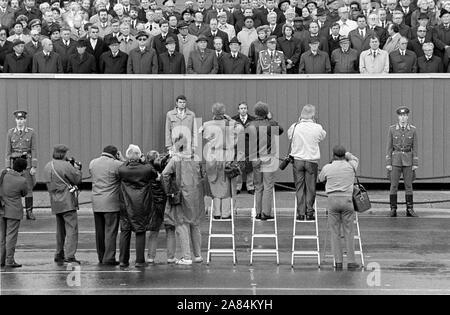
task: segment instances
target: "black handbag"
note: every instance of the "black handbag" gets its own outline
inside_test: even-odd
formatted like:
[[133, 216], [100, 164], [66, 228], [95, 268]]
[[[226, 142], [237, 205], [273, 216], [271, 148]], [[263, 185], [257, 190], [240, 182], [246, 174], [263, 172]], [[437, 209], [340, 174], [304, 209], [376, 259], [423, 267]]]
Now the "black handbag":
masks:
[[182, 194], [180, 190], [169, 195], [168, 198], [170, 205], [175, 206], [175, 205], [179, 205], [181, 204]]
[[245, 161], [231, 161], [226, 163], [224, 171], [227, 177], [231, 179], [240, 175], [245, 171]]
[[364, 212], [370, 209], [371, 209], [371, 203], [369, 197], [369, 196], [366, 190], [360, 183], [355, 170], [356, 183], [354, 184], [352, 198], [354, 209], [357, 212]]
[[293, 134], [292, 132], [292, 137], [290, 141], [288, 150], [288, 154], [282, 161], [279, 166], [280, 171], [281, 170], [284, 170], [288, 165], [292, 163], [294, 159], [289, 155], [291, 149], [293, 138], [295, 133], [295, 129], [298, 123], [299, 122], [297, 122], [294, 127]]

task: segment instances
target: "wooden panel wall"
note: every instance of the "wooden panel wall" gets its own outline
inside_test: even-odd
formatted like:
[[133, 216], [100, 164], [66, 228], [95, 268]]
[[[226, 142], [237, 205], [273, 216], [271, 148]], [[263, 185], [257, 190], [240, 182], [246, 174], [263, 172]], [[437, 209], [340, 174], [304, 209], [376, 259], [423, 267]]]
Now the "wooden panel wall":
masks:
[[[450, 173], [450, 148], [448, 137], [450, 130], [450, 77], [363, 77], [359, 76], [291, 78], [276, 77], [262, 79], [253, 77], [225, 78], [220, 76], [208, 77], [173, 77], [119, 78], [100, 76], [90, 76], [85, 78], [64, 76], [0, 76], [0, 132], [1, 138], [0, 155], [3, 159], [7, 129], [15, 126], [11, 113], [18, 108], [25, 109], [30, 113], [29, 124], [38, 131], [38, 153], [40, 171], [50, 158], [53, 144], [66, 143], [71, 149], [72, 155], [82, 160], [85, 166], [84, 175], [88, 176], [87, 167], [90, 160], [98, 155], [106, 144], [115, 144], [124, 151], [131, 142], [146, 150], [164, 148], [165, 113], [173, 107], [175, 97], [181, 93], [187, 96], [189, 106], [205, 121], [211, 118], [211, 105], [217, 101], [226, 103], [228, 115], [236, 115], [238, 102], [246, 100], [251, 107], [259, 100], [268, 102], [275, 118], [286, 129], [297, 120], [303, 105], [309, 103], [317, 106], [318, 120], [329, 134], [321, 145], [322, 165], [329, 161], [331, 148], [339, 142], [361, 158], [360, 174], [368, 176], [385, 176], [384, 162], [387, 128], [396, 121], [395, 110], [399, 105], [407, 105], [412, 109], [411, 120], [418, 129], [420, 165], [418, 176], [423, 177], [439, 176]], [[292, 181], [291, 170], [278, 174], [278, 181]], [[280, 140], [282, 154], [287, 150], [288, 140], [283, 135]]]

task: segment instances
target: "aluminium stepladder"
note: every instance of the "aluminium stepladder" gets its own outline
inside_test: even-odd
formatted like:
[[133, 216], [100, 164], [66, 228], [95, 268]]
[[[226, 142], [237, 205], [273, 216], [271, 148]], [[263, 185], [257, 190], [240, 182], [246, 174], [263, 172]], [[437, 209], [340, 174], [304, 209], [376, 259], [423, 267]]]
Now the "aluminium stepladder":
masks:
[[[279, 258], [278, 235], [277, 218], [275, 188], [273, 186], [273, 215], [274, 219], [262, 221], [261, 222], [274, 222], [274, 233], [256, 233], [256, 192], [254, 198], [254, 204], [251, 215], [252, 217], [252, 231], [251, 244], [250, 265], [252, 265], [254, 256], [276, 256], [277, 265], [279, 265]], [[265, 248], [267, 249], [259, 248], [254, 248], [255, 243], [255, 239], [273, 239], [275, 242], [275, 248]]]
[[[211, 260], [212, 255], [219, 256], [232, 256], [233, 260], [233, 265], [236, 265], [236, 260], [237, 262], [236, 255], [235, 236], [234, 213], [234, 204], [233, 197], [231, 197], [230, 208], [231, 206], [231, 219], [214, 219], [213, 214], [214, 199], [211, 200], [210, 217], [208, 242], [207, 263], [208, 265]], [[213, 222], [231, 222], [231, 233], [213, 233]], [[218, 239], [220, 238], [227, 239], [231, 240], [232, 244], [232, 248], [211, 248], [213, 238], [214, 239]]]
[[[317, 258], [318, 268], [320, 268], [320, 247], [319, 236], [318, 223], [317, 200], [314, 204], [315, 218], [314, 220], [297, 220], [297, 198], [295, 197], [294, 217], [293, 230], [292, 246], [291, 263], [291, 267], [294, 267], [295, 258]], [[301, 235], [297, 234], [297, 224], [315, 224], [315, 234], [309, 234]], [[316, 241], [316, 250], [295, 250], [296, 241]]]
[[[356, 227], [356, 234], [354, 235], [354, 239], [358, 242], [357, 247], [358, 245], [359, 250], [355, 250], [355, 256], [359, 254], [361, 261], [361, 267], [365, 266], [364, 254], [362, 244], [359, 221], [358, 212], [355, 211], [355, 216], [354, 221], [353, 221]], [[327, 224], [325, 242], [325, 256], [328, 257], [333, 257], [333, 265], [335, 265], [334, 255], [327, 255], [327, 241], [329, 233], [328, 212], [329, 211], [326, 211], [327, 217]], [[341, 231], [341, 240], [344, 239], [344, 236], [342, 228]], [[346, 250], [344, 253], [344, 258], [346, 255]]]

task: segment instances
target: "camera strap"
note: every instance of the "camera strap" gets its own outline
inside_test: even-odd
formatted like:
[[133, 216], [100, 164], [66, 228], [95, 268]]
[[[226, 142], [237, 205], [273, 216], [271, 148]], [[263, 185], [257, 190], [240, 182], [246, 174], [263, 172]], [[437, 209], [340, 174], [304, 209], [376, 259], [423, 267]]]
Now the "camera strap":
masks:
[[66, 182], [59, 174], [56, 170], [55, 171], [53, 160], [51, 163], [52, 170], [53, 170], [55, 174], [58, 178], [60, 180], [70, 189], [74, 188], [73, 187], [73, 186]]
[[292, 136], [290, 140], [287, 154], [288, 158], [290, 155], [290, 153], [292, 146], [293, 139], [295, 134], [295, 130], [298, 124], [298, 122], [297, 122], [294, 127], [293, 129]]

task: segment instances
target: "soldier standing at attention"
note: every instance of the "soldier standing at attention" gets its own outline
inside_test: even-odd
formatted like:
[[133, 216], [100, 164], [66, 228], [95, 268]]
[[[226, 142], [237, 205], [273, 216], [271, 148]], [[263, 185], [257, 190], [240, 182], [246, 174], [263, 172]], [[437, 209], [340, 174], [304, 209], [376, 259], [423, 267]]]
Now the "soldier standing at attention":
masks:
[[277, 41], [277, 37], [274, 35], [269, 36], [266, 42], [268, 50], [264, 50], [259, 53], [259, 57], [256, 74], [286, 74], [287, 72], [284, 55], [282, 51], [276, 50]]
[[398, 118], [398, 123], [389, 127], [389, 131], [387, 144], [386, 167], [389, 172], [391, 184], [390, 189], [390, 208], [391, 206], [390, 217], [397, 217], [397, 196], [398, 186], [401, 174], [403, 174], [405, 188], [406, 210], [406, 216], [411, 217], [417, 217], [413, 209], [413, 193], [412, 184], [414, 175], [414, 171], [418, 168], [418, 160], [417, 151], [418, 143], [416, 127], [408, 123], [408, 115], [410, 111], [407, 107], [399, 107], [396, 111]]
[[32, 191], [36, 183], [35, 174], [36, 176], [37, 160], [36, 146], [37, 139], [37, 135], [34, 130], [26, 125], [27, 121], [27, 111], [19, 110], [13, 113], [16, 120], [16, 127], [9, 130], [7, 135], [5, 164], [7, 169], [12, 169], [13, 161], [18, 158], [24, 158], [27, 162], [27, 167], [23, 174], [27, 182], [28, 188], [28, 193], [25, 198], [26, 218], [29, 220], [35, 220], [35, 216], [33, 214], [33, 196]]

